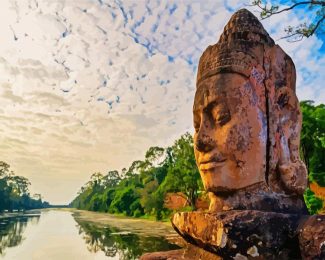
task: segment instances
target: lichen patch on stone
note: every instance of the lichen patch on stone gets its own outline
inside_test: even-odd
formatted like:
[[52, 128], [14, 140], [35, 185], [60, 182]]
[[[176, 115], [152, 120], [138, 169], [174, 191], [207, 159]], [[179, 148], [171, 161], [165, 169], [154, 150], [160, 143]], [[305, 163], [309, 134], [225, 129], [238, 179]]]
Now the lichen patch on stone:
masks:
[[250, 247], [247, 251], [247, 254], [253, 256], [251, 257], [255, 257], [259, 256], [258, 250], [256, 246], [254, 246]]

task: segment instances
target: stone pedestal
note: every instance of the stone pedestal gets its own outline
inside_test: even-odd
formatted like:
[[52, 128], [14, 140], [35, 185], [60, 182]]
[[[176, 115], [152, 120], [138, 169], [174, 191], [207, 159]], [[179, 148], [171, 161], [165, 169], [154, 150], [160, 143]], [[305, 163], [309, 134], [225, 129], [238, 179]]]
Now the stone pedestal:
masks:
[[290, 214], [284, 214], [271, 212], [253, 211], [245, 210], [247, 211], [232, 211], [214, 214], [199, 212], [188, 212], [178, 213], [173, 216], [172, 221], [175, 229], [188, 243], [182, 243], [185, 248], [163, 252], [148, 253], [139, 258], [143, 260], [209, 260], [232, 259], [238, 260], [257, 259], [270, 259], [285, 260], [294, 259], [321, 260], [325, 259], [325, 215], [313, 215], [313, 216]]
[[175, 230], [187, 241], [219, 256], [225, 258], [229, 258], [260, 257], [257, 259], [285, 259], [300, 258], [299, 245], [297, 234], [297, 230], [299, 225], [300, 216], [295, 214], [284, 214], [280, 213], [251, 210], [235, 210], [231, 211], [217, 213], [185, 212], [177, 213], [173, 216], [172, 221]]
[[176, 231], [188, 242], [214, 254], [224, 259], [325, 259], [325, 215], [315, 215], [311, 216], [295, 214], [288, 214], [251, 210], [233, 210], [216, 213], [192, 212], [184, 212], [176, 213], [172, 218], [172, 223]]

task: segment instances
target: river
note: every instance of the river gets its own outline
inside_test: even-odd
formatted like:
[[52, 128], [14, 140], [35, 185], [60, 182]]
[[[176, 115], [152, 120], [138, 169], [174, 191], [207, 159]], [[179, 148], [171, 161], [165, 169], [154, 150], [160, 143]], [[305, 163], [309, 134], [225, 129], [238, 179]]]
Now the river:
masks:
[[33, 211], [21, 216], [11, 217], [0, 217], [0, 259], [16, 259], [22, 260], [27, 259], [51, 259], [55, 260], [74, 259], [80, 260], [87, 259], [137, 259], [146, 252], [163, 251], [179, 248], [176, 245], [169, 241], [175, 234], [171, 227], [164, 223], [160, 223], [152, 221], [118, 217], [107, 214], [73, 210], [52, 209], [50, 210]]

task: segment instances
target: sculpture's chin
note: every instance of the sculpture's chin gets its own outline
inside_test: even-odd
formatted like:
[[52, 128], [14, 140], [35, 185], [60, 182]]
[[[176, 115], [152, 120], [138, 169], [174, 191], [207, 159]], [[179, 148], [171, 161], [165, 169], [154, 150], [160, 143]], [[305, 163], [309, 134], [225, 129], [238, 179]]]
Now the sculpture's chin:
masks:
[[216, 178], [216, 174], [218, 174], [219, 173], [208, 172], [210, 173], [206, 173], [203, 179], [204, 186], [206, 190], [206, 191], [211, 192], [215, 194], [222, 194], [233, 193], [236, 189], [236, 187], [233, 187], [229, 184], [231, 183], [223, 183], [223, 180], [220, 178]]
[[217, 195], [224, 196], [222, 195], [227, 195], [235, 192], [236, 190], [236, 189], [225, 186], [210, 186], [205, 189], [209, 192], [211, 192]]
[[[241, 184], [236, 182], [233, 177], [229, 174], [228, 173], [228, 168], [226, 167], [222, 167], [222, 168], [207, 170], [209, 171], [201, 171], [201, 175], [204, 186], [206, 191], [215, 193], [216, 194], [223, 194], [232, 193], [236, 191], [239, 187], [240, 185]], [[224, 177], [227, 176], [227, 178]]]

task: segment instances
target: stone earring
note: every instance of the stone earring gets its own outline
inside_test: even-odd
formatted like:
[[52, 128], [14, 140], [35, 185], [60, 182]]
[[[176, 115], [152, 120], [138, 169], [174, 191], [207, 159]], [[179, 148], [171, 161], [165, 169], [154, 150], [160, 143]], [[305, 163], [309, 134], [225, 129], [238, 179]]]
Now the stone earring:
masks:
[[301, 126], [298, 122], [301, 121], [291, 117], [302, 117], [299, 108], [298, 101], [292, 90], [286, 87], [283, 87], [277, 91], [277, 101], [279, 112], [279, 132], [280, 138], [278, 139], [279, 143], [279, 157], [278, 168], [281, 181], [286, 191], [302, 195], [307, 186], [307, 170], [305, 164], [299, 159], [299, 144], [300, 138], [299, 134]]

